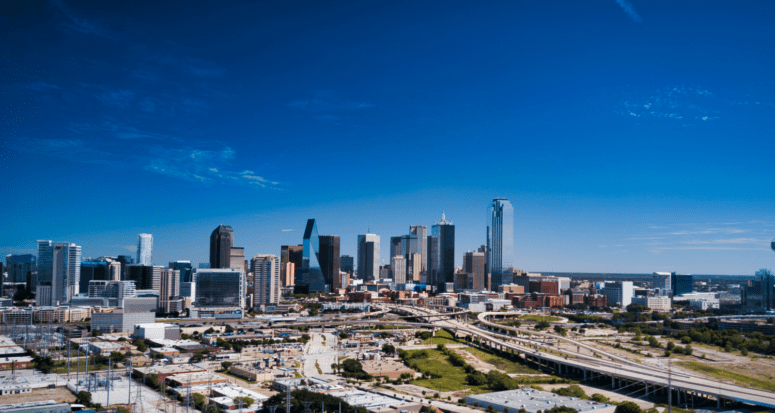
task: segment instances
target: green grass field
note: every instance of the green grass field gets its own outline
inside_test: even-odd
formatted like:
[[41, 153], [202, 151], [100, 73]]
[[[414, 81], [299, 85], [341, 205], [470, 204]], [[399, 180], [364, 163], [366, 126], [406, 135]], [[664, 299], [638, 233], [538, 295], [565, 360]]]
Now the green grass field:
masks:
[[518, 319], [523, 322], [529, 321], [530, 322], [539, 322], [543, 320], [550, 322], [558, 322], [563, 319], [558, 317], [552, 316], [544, 316], [536, 314], [528, 314], [526, 315], [521, 315]]
[[452, 334], [445, 330], [438, 330], [432, 339], [425, 340], [422, 344], [428, 345], [449, 344], [466, 344], [465, 340], [459, 339], [455, 339]]
[[467, 352], [484, 362], [488, 363], [505, 372], [508, 374], [542, 374], [540, 371], [518, 363], [503, 357], [472, 347], [459, 350]]
[[[441, 378], [416, 380], [411, 383], [413, 384], [439, 391], [452, 391], [463, 390], [466, 386], [466, 374], [462, 368], [451, 365], [444, 354], [437, 350], [417, 350], [407, 352], [411, 354], [417, 351], [425, 351], [429, 354], [428, 358], [422, 359], [416, 359], [417, 367], [423, 372], [441, 376]], [[488, 392], [486, 386], [478, 387], [467, 386], [470, 394]]]
[[679, 362], [678, 364], [682, 366], [687, 367], [693, 370], [707, 374], [717, 379], [734, 381], [736, 384], [753, 388], [769, 391], [775, 391], [775, 380], [770, 372], [764, 372], [757, 374], [760, 377], [753, 377], [711, 366], [706, 363], [696, 362]]

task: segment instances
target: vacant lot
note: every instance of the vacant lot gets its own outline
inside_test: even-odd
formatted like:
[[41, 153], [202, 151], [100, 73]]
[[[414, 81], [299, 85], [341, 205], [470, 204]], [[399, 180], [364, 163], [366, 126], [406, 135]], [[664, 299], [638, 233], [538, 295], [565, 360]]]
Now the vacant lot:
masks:
[[747, 363], [734, 365], [732, 364], [725, 364], [711, 365], [706, 362], [680, 362], [676, 364], [704, 374], [718, 380], [725, 381], [732, 381], [739, 385], [769, 391], [775, 391], [775, 374], [772, 369], [765, 366], [764, 360], [760, 360], [760, 365], [756, 366], [752, 366]]
[[31, 393], [14, 395], [6, 395], [2, 397], [2, 404], [11, 404], [27, 402], [53, 400], [57, 402], [64, 402], [71, 403], [75, 401], [75, 396], [65, 387], [58, 387], [54, 389], [34, 389]]
[[[454, 366], [449, 363], [447, 356], [437, 350], [432, 350], [417, 350], [407, 352], [410, 354], [420, 351], [424, 351], [428, 353], [428, 357], [413, 360], [421, 371], [422, 371], [441, 378], [414, 380], [412, 384], [440, 391], [456, 391], [466, 389], [466, 374], [463, 368]], [[478, 387], [473, 387], [469, 386], [469, 394], [487, 392], [486, 386]]]
[[[473, 347], [468, 347], [463, 349], [455, 349], [455, 351], [465, 357], [468, 362], [468, 356], [464, 353], [468, 353], [472, 356], [484, 362], [493, 366], [499, 370], [507, 374], [542, 374], [542, 372], [511, 360]], [[470, 361], [469, 364], [474, 365]]]

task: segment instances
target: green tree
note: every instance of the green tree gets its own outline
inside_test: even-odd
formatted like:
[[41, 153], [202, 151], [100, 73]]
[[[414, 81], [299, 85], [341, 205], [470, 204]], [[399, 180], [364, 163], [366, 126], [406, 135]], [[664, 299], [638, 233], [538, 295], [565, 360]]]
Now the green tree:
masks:
[[221, 363], [223, 369], [225, 370], [229, 370], [229, 368], [234, 364], [231, 362], [225, 361]]
[[140, 340], [134, 340], [133, 343], [138, 351], [143, 352], [147, 351], [147, 346], [144, 341]]
[[78, 392], [75, 399], [75, 403], [79, 404], [83, 404], [84, 406], [91, 407], [92, 403], [92, 397], [91, 393], [82, 390]]
[[635, 403], [630, 401], [621, 403], [617, 406], [614, 413], [643, 413], [641, 408]]
[[536, 330], [543, 330], [549, 328], [550, 326], [549, 322], [543, 320], [539, 322], [538, 322], [535, 327]]
[[[235, 404], [235, 405], [245, 407], [252, 405], [255, 401], [252, 398], [248, 397], [237, 397], [233, 399]], [[239, 403], [241, 402], [242, 404]]]
[[385, 353], [390, 354], [394, 354], [395, 352], [395, 348], [393, 345], [389, 344], [384, 344], [382, 347], [382, 351]]

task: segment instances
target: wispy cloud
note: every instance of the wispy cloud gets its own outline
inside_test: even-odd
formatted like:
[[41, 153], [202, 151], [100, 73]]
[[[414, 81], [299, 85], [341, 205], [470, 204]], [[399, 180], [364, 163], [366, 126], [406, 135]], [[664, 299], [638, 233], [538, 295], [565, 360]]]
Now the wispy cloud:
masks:
[[340, 125], [357, 126], [356, 122], [357, 118], [356, 113], [362, 110], [374, 107], [374, 105], [368, 102], [356, 101], [340, 98], [335, 92], [328, 90], [317, 90], [310, 97], [289, 102], [286, 105], [289, 109], [310, 112], [314, 119]]
[[281, 229], [282, 232], [288, 232], [295, 231], [294, 229]]
[[736, 247], [714, 246], [678, 246], [674, 247], [659, 247], [658, 250], [718, 250], [722, 251], [726, 250], [749, 251], [766, 251], [768, 248], [750, 248]]
[[113, 40], [117, 35], [105, 27], [82, 16], [73, 10], [62, 0], [52, 0], [51, 4], [66, 18], [63, 21], [63, 26], [71, 30], [84, 34], [95, 35]]
[[628, 0], [616, 0], [619, 5], [624, 11], [634, 22], [638, 23], [642, 23], [642, 20], [638, 13], [636, 12], [631, 4]]
[[767, 243], [767, 240], [763, 239], [749, 238], [733, 238], [731, 239], [725, 239], [703, 240], [695, 240], [683, 241], [683, 243], [688, 244], [756, 244], [763, 245]]

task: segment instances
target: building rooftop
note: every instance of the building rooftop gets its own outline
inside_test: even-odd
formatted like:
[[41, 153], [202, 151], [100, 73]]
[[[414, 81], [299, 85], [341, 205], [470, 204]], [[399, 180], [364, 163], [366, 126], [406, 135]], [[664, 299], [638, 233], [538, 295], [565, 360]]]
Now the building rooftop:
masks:
[[467, 396], [466, 403], [472, 405], [477, 402], [480, 407], [486, 407], [492, 404], [496, 411], [503, 412], [505, 407], [508, 407], [510, 411], [517, 411], [524, 408], [528, 413], [534, 413], [539, 410], [545, 410], [550, 409], [555, 406], [564, 406], [576, 409], [579, 413], [590, 411], [613, 413], [616, 406], [577, 398], [560, 396], [553, 393], [531, 389], [532, 388], [525, 388], [513, 390]]
[[[23, 408], [31, 408], [51, 406], [69, 406], [69, 404], [63, 403], [58, 403], [53, 400], [47, 400], [43, 401], [38, 401], [19, 403], [0, 405], [0, 412], [18, 409]], [[41, 411], [45, 411], [42, 408]]]
[[191, 373], [198, 372], [203, 372], [207, 370], [196, 365], [168, 365], [166, 366], [160, 366], [140, 367], [134, 368], [134, 371], [144, 375], [149, 374], [154, 374], [171, 375]]
[[344, 401], [353, 406], [363, 407], [371, 411], [407, 404], [407, 402], [403, 400], [375, 393], [368, 392], [356, 389], [351, 389], [329, 393], [332, 396], [342, 398]]

